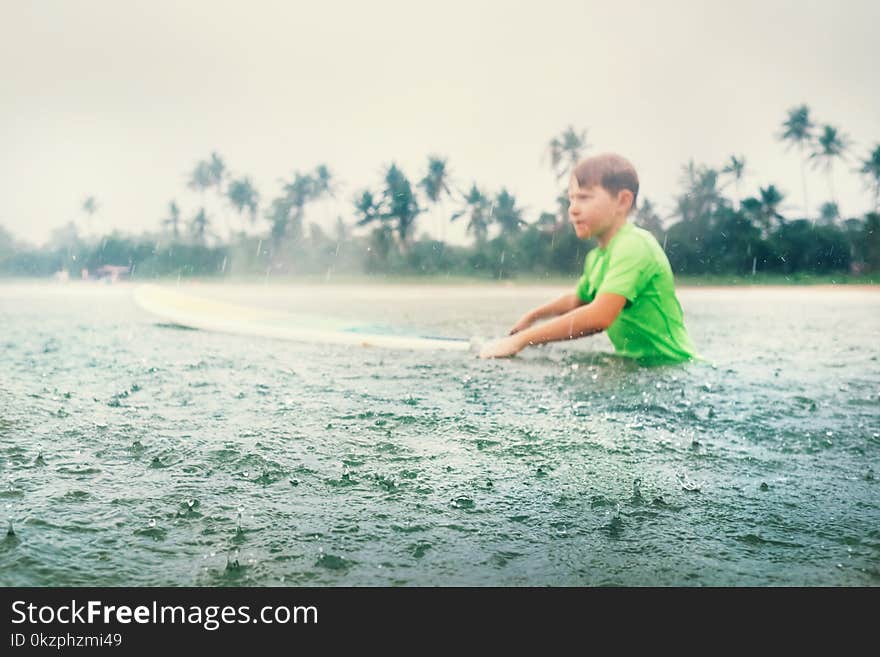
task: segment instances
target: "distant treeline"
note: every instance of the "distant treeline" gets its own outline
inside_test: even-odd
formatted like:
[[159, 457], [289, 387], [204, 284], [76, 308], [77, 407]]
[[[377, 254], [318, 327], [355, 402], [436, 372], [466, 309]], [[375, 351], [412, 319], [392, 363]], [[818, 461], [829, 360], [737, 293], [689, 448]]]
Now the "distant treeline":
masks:
[[[62, 247], [12, 248], [7, 234], [0, 233], [0, 274], [8, 276], [45, 277], [64, 271], [78, 279], [83, 269], [95, 274], [103, 264], [126, 265], [137, 278], [165, 276], [324, 274], [455, 275], [499, 278], [577, 275], [583, 267], [583, 258], [593, 243], [579, 241], [570, 227], [550, 231], [531, 224], [514, 235], [500, 235], [477, 246], [461, 247], [425, 238], [413, 242], [405, 251], [375, 231], [363, 236], [330, 237], [316, 229], [296, 242], [273, 245], [254, 237], [241, 237], [232, 243], [213, 246], [159, 240], [148, 236], [136, 238], [112, 235], [97, 243], [75, 242]], [[685, 275], [775, 273], [867, 273], [880, 271], [880, 214], [871, 213], [863, 220], [849, 219], [842, 226], [815, 224], [807, 220], [784, 221], [763, 236], [741, 211], [723, 207], [704, 221], [679, 222], [664, 233], [654, 233], [665, 248], [675, 273]]]
[[[306, 173], [296, 172], [279, 194], [264, 205], [250, 178], [232, 175], [216, 152], [193, 168], [188, 186], [203, 199], [188, 221], [174, 200], [156, 232], [135, 237], [115, 233], [103, 238], [85, 238], [73, 222], [55, 232], [47, 246], [39, 248], [17, 243], [11, 234], [0, 229], [0, 276], [49, 276], [61, 271], [78, 278], [84, 269], [93, 274], [104, 265], [125, 266], [135, 277], [209, 275], [329, 274], [455, 275], [492, 277], [577, 275], [592, 244], [579, 241], [567, 221], [567, 173], [587, 152], [586, 133], [569, 128], [549, 142], [549, 161], [561, 188], [553, 211], [529, 217], [506, 188], [491, 195], [475, 183], [456, 192], [445, 158], [429, 156], [424, 176], [414, 184], [395, 163], [386, 168], [381, 184], [353, 195], [349, 222], [339, 217], [332, 235], [305, 218], [312, 203], [338, 194], [335, 177], [324, 164]], [[747, 172], [744, 156], [732, 156], [720, 168], [690, 163], [682, 168], [681, 187], [671, 211], [662, 216], [650, 200], [641, 198], [631, 220], [656, 235], [677, 274], [858, 274], [880, 271], [880, 144], [849, 170], [864, 178], [875, 208], [861, 217], [841, 217], [834, 193], [834, 167], [852, 152], [851, 140], [831, 125], [815, 126], [806, 105], [790, 109], [777, 138], [799, 150], [803, 186], [803, 208], [799, 214], [783, 209], [784, 194], [772, 184], [744, 197], [738, 192]], [[419, 233], [419, 218], [429, 211], [448, 214], [450, 222], [464, 221], [473, 244], [455, 247]], [[807, 163], [820, 167], [827, 176], [829, 197], [816, 216], [808, 216]], [[85, 228], [100, 206], [92, 195], [83, 202]], [[226, 229], [219, 235], [217, 216], [223, 217]], [[216, 211], [211, 214], [205, 196], [212, 199]]]

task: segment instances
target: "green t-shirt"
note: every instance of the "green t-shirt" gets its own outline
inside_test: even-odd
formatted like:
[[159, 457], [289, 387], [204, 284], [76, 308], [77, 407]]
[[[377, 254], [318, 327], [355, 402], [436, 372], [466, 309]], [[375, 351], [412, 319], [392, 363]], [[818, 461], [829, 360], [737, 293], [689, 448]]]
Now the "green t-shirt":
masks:
[[682, 310], [674, 291], [674, 278], [666, 255], [652, 234], [626, 222], [612, 238], [605, 248], [594, 248], [587, 255], [582, 276], [575, 291], [583, 302], [589, 303], [600, 293], [614, 293], [625, 297], [627, 301], [622, 311], [608, 329], [607, 333], [618, 354], [641, 359], [681, 361], [696, 358], [697, 354], [684, 325]]

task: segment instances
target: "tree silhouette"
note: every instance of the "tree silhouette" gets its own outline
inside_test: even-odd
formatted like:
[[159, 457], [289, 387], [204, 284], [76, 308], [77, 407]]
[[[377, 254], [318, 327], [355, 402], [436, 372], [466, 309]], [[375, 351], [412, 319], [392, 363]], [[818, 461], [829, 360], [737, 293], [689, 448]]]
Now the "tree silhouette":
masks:
[[222, 184], [225, 178], [226, 170], [226, 165], [222, 158], [217, 153], [212, 152], [208, 164], [209, 177], [213, 186], [217, 188], [217, 192], [222, 194]]
[[89, 196], [83, 201], [82, 210], [87, 214], [87, 225], [89, 232], [91, 232], [92, 224], [92, 218], [99, 208], [98, 204], [94, 196]]
[[409, 181], [405, 175], [393, 162], [386, 171], [382, 203], [385, 210], [386, 218], [395, 222], [401, 245], [404, 250], [408, 249], [412, 233], [412, 227], [417, 216], [422, 212]]
[[875, 214], [880, 208], [880, 143], [874, 149], [862, 162], [862, 167], [857, 171], [866, 178], [867, 187], [873, 192], [874, 198], [874, 208]]
[[748, 218], [761, 229], [762, 233], [765, 237], [777, 222], [785, 218], [779, 213], [779, 207], [786, 196], [772, 184], [764, 188], [760, 188], [758, 197], [750, 197], [743, 200], [742, 207]]
[[202, 245], [206, 244], [207, 238], [210, 234], [208, 227], [210, 224], [210, 220], [203, 206], [190, 221], [190, 230], [197, 243]]
[[707, 226], [709, 219], [724, 202], [718, 186], [718, 173], [715, 169], [701, 165], [697, 165], [691, 160], [682, 170], [681, 182], [686, 191], [676, 199], [676, 208], [675, 215], [679, 217], [684, 221], [697, 222]]
[[256, 220], [259, 204], [259, 194], [249, 178], [245, 177], [230, 182], [227, 189], [227, 198], [240, 216], [247, 210], [250, 222], [252, 225]]
[[527, 223], [522, 219], [523, 209], [516, 207], [516, 198], [505, 188], [503, 188], [496, 196], [490, 218], [492, 220], [500, 226], [501, 233], [505, 235], [514, 235], [520, 232], [523, 227]]
[[284, 237], [289, 237], [298, 240], [302, 237], [303, 223], [306, 205], [311, 202], [333, 194], [333, 177], [326, 165], [318, 165], [312, 173], [295, 172], [292, 180], [284, 184], [281, 196], [273, 200], [267, 214], [268, 219], [271, 225], [271, 235], [276, 247]]
[[169, 204], [168, 209], [168, 216], [162, 220], [162, 225], [167, 226], [171, 228], [173, 238], [176, 242], [179, 238], [180, 211], [176, 201], [172, 200]]
[[191, 173], [188, 183], [188, 187], [202, 194], [214, 185], [214, 179], [209, 161], [199, 161]]
[[424, 190], [426, 196], [431, 203], [438, 203], [443, 196], [449, 196], [451, 193], [448, 185], [449, 179], [449, 172], [447, 166], [447, 159], [436, 156], [429, 156], [427, 174], [418, 182], [418, 187]]
[[550, 158], [550, 165], [558, 181], [568, 174], [581, 159], [584, 151], [589, 148], [587, 141], [587, 129], [577, 133], [572, 126], [568, 126], [560, 135], [552, 138], [547, 147]]
[[744, 156], [739, 156], [731, 155], [729, 159], [722, 168], [721, 173], [730, 176], [735, 185], [736, 197], [738, 204], [741, 200], [740, 193], [740, 184], [745, 174], [746, 168], [746, 161]]
[[815, 161], [816, 166], [824, 170], [828, 178], [829, 186], [832, 202], [837, 203], [834, 187], [833, 176], [833, 166], [836, 159], [844, 159], [850, 142], [848, 138], [834, 127], [830, 125], [824, 125], [821, 133], [816, 141], [815, 148], [809, 157]]
[[789, 147], [793, 145], [797, 146], [800, 156], [805, 218], [809, 218], [809, 206], [806, 180], [804, 147], [812, 141], [814, 125], [810, 117], [810, 110], [806, 104], [789, 109], [787, 118], [782, 125], [782, 130], [777, 138], [788, 143]]
[[827, 225], [835, 223], [840, 217], [840, 212], [837, 203], [833, 202], [826, 202], [821, 205], [819, 212], [819, 217], [822, 223]]
[[478, 245], [482, 245], [487, 241], [488, 229], [491, 220], [490, 213], [490, 202], [487, 196], [473, 183], [471, 190], [463, 198], [463, 208], [452, 216], [451, 220], [454, 221], [463, 216], [468, 216], [468, 223], [466, 227], [466, 232], [474, 236]]

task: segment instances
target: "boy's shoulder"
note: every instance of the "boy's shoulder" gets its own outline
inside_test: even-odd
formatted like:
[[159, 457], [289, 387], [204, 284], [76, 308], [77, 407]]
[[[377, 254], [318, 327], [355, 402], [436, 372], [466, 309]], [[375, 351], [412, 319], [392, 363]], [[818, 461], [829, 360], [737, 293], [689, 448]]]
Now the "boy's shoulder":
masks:
[[636, 268], [645, 272], [659, 272], [665, 276], [672, 276], [671, 266], [664, 250], [656, 238], [650, 231], [628, 223], [628, 228], [619, 235], [610, 264], [613, 267]]
[[657, 241], [654, 235], [649, 231], [631, 222], [625, 224], [628, 228], [624, 236], [628, 236], [632, 239], [638, 239], [646, 242], [647, 243], [653, 243]]
[[647, 230], [628, 222], [616, 237], [615, 244], [615, 251], [625, 252], [629, 256], [647, 257], [654, 258], [663, 253], [662, 249], [653, 234]]
[[631, 223], [627, 222], [614, 238], [611, 245], [605, 250], [595, 246], [589, 250], [585, 258], [585, 271], [595, 267], [600, 256], [607, 258], [613, 263], [639, 261], [663, 263], [667, 260], [664, 251], [652, 233]]

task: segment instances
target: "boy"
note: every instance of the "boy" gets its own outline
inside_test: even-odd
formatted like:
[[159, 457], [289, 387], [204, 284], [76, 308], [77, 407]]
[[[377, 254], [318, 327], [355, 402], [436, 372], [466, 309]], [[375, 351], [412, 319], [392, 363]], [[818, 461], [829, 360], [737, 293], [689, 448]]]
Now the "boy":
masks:
[[[606, 330], [618, 354], [651, 361], [682, 361], [695, 358], [696, 354], [683, 322], [683, 313], [675, 295], [672, 271], [663, 250], [650, 233], [627, 222], [627, 217], [635, 205], [639, 187], [637, 172], [629, 161], [617, 154], [601, 154], [583, 160], [574, 168], [569, 185], [569, 218], [579, 239], [595, 238], [598, 245], [587, 254], [583, 274], [574, 292], [530, 311], [518, 320], [507, 337], [484, 346], [480, 354], [481, 359], [512, 356], [528, 345], [578, 338]], [[558, 317], [539, 326], [532, 326], [537, 320]]]

